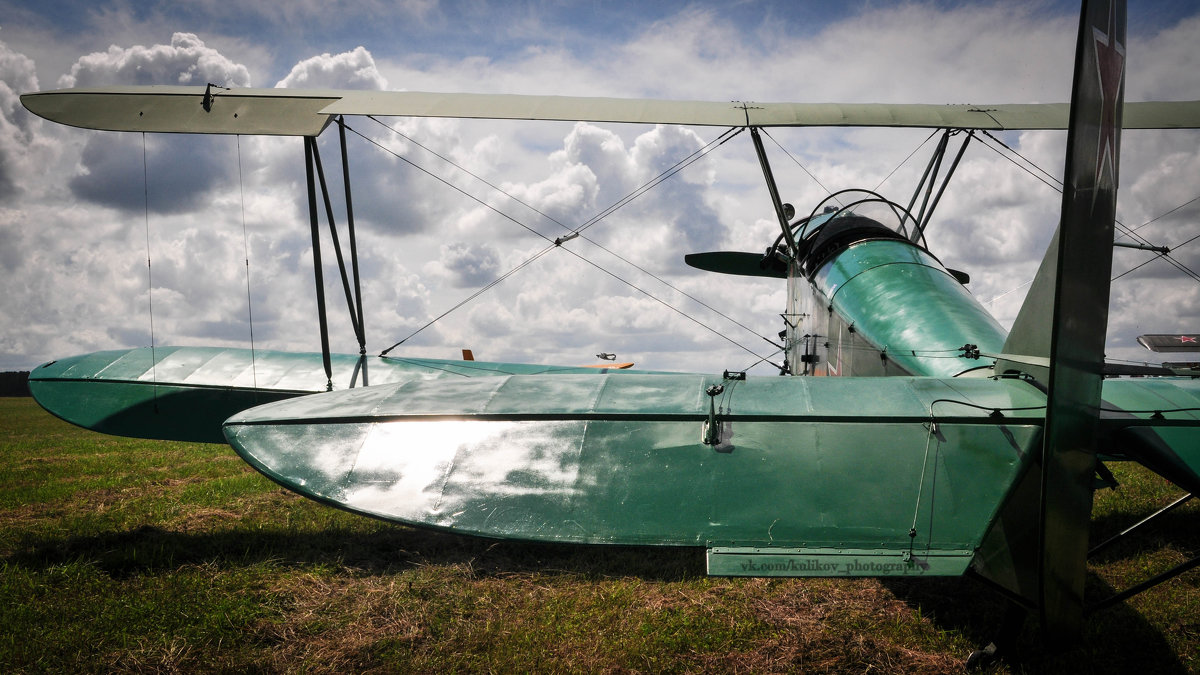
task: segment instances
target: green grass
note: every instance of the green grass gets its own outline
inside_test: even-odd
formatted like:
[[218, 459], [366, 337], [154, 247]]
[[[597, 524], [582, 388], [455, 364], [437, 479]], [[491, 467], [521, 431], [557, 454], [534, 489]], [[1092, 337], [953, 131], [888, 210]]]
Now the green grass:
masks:
[[[965, 655], [995, 634], [1003, 602], [971, 580], [717, 579], [704, 577], [702, 550], [570, 547], [492, 542], [406, 528], [348, 514], [286, 493], [248, 468], [225, 446], [143, 441], [96, 435], [51, 418], [28, 399], [0, 400], [0, 673], [128, 671], [349, 672], [699, 672], [959, 672]], [[994, 672], [1200, 672], [1200, 572], [1194, 571], [1091, 618], [1083, 647], [1062, 655], [1041, 648], [1033, 626], [1025, 627], [1017, 660], [998, 666]], [[1090, 598], [1129, 585], [1200, 553], [1200, 504], [1189, 503], [1146, 532], [1106, 551], [1092, 566]], [[1093, 537], [1097, 542], [1172, 500], [1178, 491], [1137, 466], [1112, 467], [1123, 487], [1097, 495]]]

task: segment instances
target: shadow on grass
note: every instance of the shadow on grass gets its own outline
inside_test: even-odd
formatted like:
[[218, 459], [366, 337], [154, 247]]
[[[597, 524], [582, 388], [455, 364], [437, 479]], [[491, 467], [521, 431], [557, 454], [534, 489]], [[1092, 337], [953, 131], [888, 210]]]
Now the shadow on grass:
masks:
[[[1191, 673], [1161, 630], [1127, 603], [1119, 603], [1087, 615], [1082, 645], [1073, 648], [1063, 645], [1045, 645], [1040, 637], [1037, 619], [1032, 615], [1027, 618], [1016, 647], [1006, 660], [1014, 671], [1030, 673], [1086, 672], [1091, 673]], [[999, 594], [973, 579], [965, 578], [883, 579], [884, 587], [943, 629], [958, 631], [981, 648], [998, 636], [1008, 603]], [[1200, 533], [1196, 513], [1180, 510], [1166, 514], [1142, 529], [1109, 546], [1088, 561], [1093, 570], [1110, 570], [1123, 565], [1139, 568], [1137, 578], [1121, 578], [1118, 583], [1127, 588], [1166, 569], [1143, 570], [1137, 560], [1170, 546], [1190, 557], [1200, 552]], [[1091, 525], [1092, 546], [1106, 540], [1153, 511], [1149, 508], [1142, 513], [1121, 512], [1094, 519]], [[1085, 582], [1086, 603], [1097, 603], [1119, 592], [1094, 571]], [[1123, 576], [1112, 570], [1106, 576]], [[1179, 583], [1178, 578], [1164, 583]]]
[[[1088, 616], [1082, 644], [1074, 649], [1064, 645], [1046, 645], [1041, 638], [1036, 617], [1031, 614], [1026, 620], [1014, 650], [1004, 660], [1015, 672], [1034, 673], [1126, 673], [1142, 671], [1148, 673], [1185, 673], [1189, 672], [1161, 631], [1128, 605], [1119, 604]], [[979, 582], [967, 578], [885, 579], [882, 584], [897, 597], [919, 611], [941, 629], [957, 631], [981, 648], [998, 637], [1007, 606], [1001, 596]], [[1088, 600], [1093, 601], [1112, 595], [1114, 589], [1093, 573], [1086, 582]]]
[[145, 525], [135, 530], [55, 539], [30, 539], [4, 562], [36, 571], [77, 561], [89, 562], [114, 578], [173, 570], [183, 565], [210, 564], [233, 566], [266, 563], [295, 567], [320, 566], [347, 568], [357, 574], [389, 574], [424, 565], [466, 565], [476, 577], [532, 572], [573, 574], [588, 577], [639, 577], [647, 580], [674, 581], [701, 576], [705, 574], [703, 549], [642, 546], [596, 546], [498, 541], [398, 526], [385, 526], [369, 531], [327, 529], [319, 532], [231, 529], [207, 532], [176, 532]]

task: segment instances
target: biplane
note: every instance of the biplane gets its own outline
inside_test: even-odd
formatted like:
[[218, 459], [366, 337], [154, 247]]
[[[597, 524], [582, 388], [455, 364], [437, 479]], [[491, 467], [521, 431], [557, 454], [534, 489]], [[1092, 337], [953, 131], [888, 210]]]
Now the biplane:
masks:
[[[1092, 495], [1109, 459], [1138, 461], [1193, 494], [1200, 488], [1200, 381], [1191, 377], [1108, 377], [1104, 358], [1121, 130], [1200, 127], [1200, 102], [1123, 102], [1126, 15], [1121, 1], [1084, 1], [1070, 103], [973, 105], [816, 104], [634, 100], [568, 97], [159, 86], [73, 89], [24, 94], [28, 110], [60, 124], [111, 131], [298, 136], [304, 142], [322, 345], [321, 355], [175, 346], [102, 352], [48, 362], [30, 373], [30, 386], [41, 406], [68, 421], [103, 432], [143, 437], [229, 443], [255, 469], [293, 491], [332, 506], [395, 522], [485, 537], [568, 543], [703, 547], [710, 574], [740, 576], [973, 576], [1009, 598], [1015, 616], [1035, 615], [1050, 640], [1076, 638], [1086, 612], [1128, 597], [1123, 594], [1089, 605], [1083, 599]], [[334, 125], [345, 149], [345, 115], [413, 116], [699, 125], [749, 130], [780, 230], [763, 252], [706, 252], [688, 256], [689, 265], [714, 272], [786, 279], [785, 377], [651, 372], [604, 367], [567, 367], [366, 355], [350, 199], [346, 199], [351, 269], [336, 252], [360, 354], [330, 354], [318, 238], [320, 212], [334, 220], [315, 137]], [[945, 267], [927, 245], [924, 231], [958, 159], [947, 152], [949, 134], [1028, 129], [1067, 129], [1065, 185], [1059, 226], [1011, 331], [1006, 331], [965, 287], [968, 275]], [[867, 190], [844, 191], [801, 211], [781, 200], [759, 130], [811, 126], [920, 127], [946, 133], [909, 203], [899, 204]], [[1200, 565], [1194, 558], [1163, 577]], [[944, 159], [950, 167], [935, 194]]]

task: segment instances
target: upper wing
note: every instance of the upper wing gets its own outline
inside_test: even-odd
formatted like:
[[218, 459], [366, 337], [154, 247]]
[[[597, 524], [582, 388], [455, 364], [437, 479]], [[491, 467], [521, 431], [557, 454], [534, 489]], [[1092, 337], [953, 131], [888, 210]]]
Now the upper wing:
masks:
[[[775, 127], [826, 126], [964, 128], [996, 130], [1066, 129], [1068, 118], [1067, 103], [971, 105], [711, 102], [587, 97], [409, 92], [267, 89], [227, 89], [192, 86], [131, 86], [123, 87], [67, 89], [23, 94], [20, 100], [31, 112], [58, 123], [85, 128], [123, 131], [314, 136], [336, 115], [372, 115], [674, 124], [734, 127], [754, 126]], [[1125, 103], [1124, 128], [1200, 128], [1200, 101]]]
[[79, 88], [22, 94], [22, 104], [33, 113], [57, 123], [89, 129], [120, 131], [313, 136], [318, 135], [333, 117], [321, 111], [339, 99], [344, 92], [265, 89], [210, 90], [195, 86], [128, 86], [100, 88]]

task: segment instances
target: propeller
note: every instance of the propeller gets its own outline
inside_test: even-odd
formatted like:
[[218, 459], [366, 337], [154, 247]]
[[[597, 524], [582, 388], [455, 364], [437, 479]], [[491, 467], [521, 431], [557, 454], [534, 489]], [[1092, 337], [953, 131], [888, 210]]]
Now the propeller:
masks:
[[697, 253], [685, 255], [684, 260], [690, 266], [702, 270], [726, 274], [787, 279], [787, 265], [773, 249], [768, 249], [767, 254], [751, 252], [732, 252], [726, 251]]

